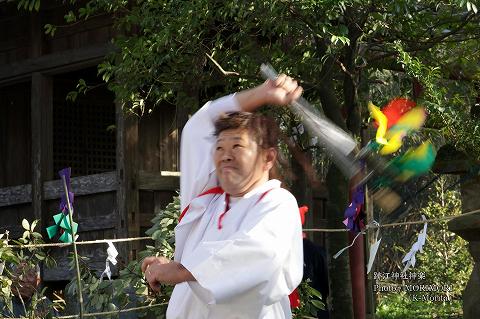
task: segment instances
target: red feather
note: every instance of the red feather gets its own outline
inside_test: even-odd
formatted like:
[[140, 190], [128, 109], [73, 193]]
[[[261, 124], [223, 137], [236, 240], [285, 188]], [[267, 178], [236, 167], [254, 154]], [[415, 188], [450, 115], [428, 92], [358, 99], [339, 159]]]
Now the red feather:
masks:
[[[414, 107], [416, 106], [416, 102], [413, 101], [406, 98], [396, 98], [391, 100], [388, 104], [381, 109], [382, 113], [387, 117], [387, 128], [389, 128], [395, 124], [400, 118], [403, 115]], [[375, 121], [375, 126], [378, 127], [377, 121]]]

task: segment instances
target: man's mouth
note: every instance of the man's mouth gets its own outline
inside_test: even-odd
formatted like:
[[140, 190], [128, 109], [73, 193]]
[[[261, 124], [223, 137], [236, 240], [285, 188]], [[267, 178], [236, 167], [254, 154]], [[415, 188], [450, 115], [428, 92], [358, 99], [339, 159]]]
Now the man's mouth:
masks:
[[225, 166], [223, 167], [222, 168], [222, 172], [229, 172], [235, 170], [235, 168], [231, 166]]

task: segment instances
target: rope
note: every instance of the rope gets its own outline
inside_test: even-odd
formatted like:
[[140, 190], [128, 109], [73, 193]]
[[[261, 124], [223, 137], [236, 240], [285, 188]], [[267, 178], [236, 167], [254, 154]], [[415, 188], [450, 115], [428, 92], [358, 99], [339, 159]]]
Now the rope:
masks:
[[[131, 238], [109, 239], [98, 240], [84, 241], [76, 242], [76, 245], [82, 245], [99, 244], [111, 242], [127, 242], [134, 241], [149, 240], [153, 240], [153, 238], [149, 237], [133, 237]], [[72, 243], [45, 243], [47, 244], [42, 244], [12, 245], [8, 245], [5, 247], [14, 248], [21, 248], [19, 249], [28, 248], [51, 247], [67, 247], [72, 245]]]
[[[424, 220], [393, 223], [376, 225], [370, 225], [370, 224], [365, 227], [368, 229], [374, 229], [388, 227], [394, 227], [398, 226], [409, 225], [429, 223], [437, 223], [462, 217], [476, 214], [480, 213], [480, 209], [478, 209], [459, 215], [445, 216], [443, 217]], [[350, 230], [346, 229], [325, 229], [319, 228], [317, 229], [303, 229], [304, 232], [346, 232]]]
[[[374, 229], [388, 227], [393, 227], [406, 225], [423, 224], [426, 222], [429, 223], [436, 223], [476, 214], [480, 212], [480, 208], [460, 215], [445, 216], [443, 217], [424, 220], [393, 223], [377, 225], [370, 225], [370, 224], [365, 227], [368, 229]], [[133, 238], [109, 239], [76, 242], [77, 245], [100, 244], [110, 242], [126, 242], [131, 241], [154, 240], [150, 237], [131, 237]], [[26, 248], [53, 247], [66, 247], [72, 245], [71, 243], [48, 243], [46, 244], [39, 244], [17, 245], [7, 245], [6, 247], [21, 249]], [[303, 229], [304, 232], [348, 232], [349, 230], [345, 228], [334, 229], [324, 228], [314, 228], [310, 229]]]

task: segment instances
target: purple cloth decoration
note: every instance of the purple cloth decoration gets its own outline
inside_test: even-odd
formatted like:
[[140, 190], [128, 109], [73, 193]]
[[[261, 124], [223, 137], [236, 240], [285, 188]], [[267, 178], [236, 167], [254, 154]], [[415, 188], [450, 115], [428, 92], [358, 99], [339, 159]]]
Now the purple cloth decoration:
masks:
[[344, 213], [345, 220], [343, 222], [348, 229], [356, 233], [360, 232], [365, 226], [363, 220], [365, 216], [362, 210], [364, 203], [364, 192], [363, 187], [357, 187], [353, 195], [352, 201], [346, 209]]
[[[62, 169], [58, 172], [60, 177], [64, 176], [68, 192], [68, 195], [71, 207], [73, 207], [74, 196], [73, 192], [71, 192], [70, 188], [70, 184], [71, 168], [70, 167]], [[61, 200], [59, 208], [64, 214], [68, 213], [68, 205], [64, 191], [61, 196]], [[63, 183], [62, 181], [62, 185], [63, 187]]]

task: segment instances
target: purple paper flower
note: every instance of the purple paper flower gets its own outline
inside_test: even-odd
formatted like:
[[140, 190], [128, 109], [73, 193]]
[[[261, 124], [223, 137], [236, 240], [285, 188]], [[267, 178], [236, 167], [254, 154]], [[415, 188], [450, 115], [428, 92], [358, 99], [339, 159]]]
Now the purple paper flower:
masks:
[[364, 198], [364, 191], [362, 187], [358, 187], [354, 192], [352, 201], [346, 209], [344, 213], [345, 220], [343, 222], [348, 229], [356, 233], [360, 232], [365, 227], [363, 219], [364, 219], [365, 215], [363, 212]]

